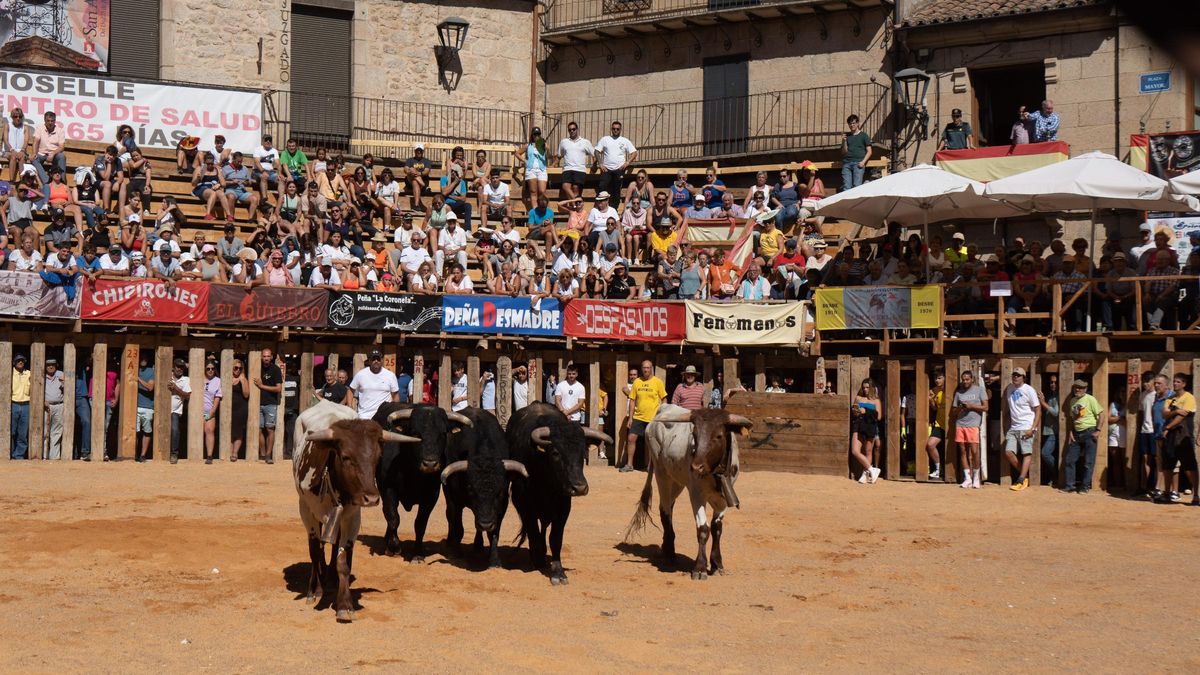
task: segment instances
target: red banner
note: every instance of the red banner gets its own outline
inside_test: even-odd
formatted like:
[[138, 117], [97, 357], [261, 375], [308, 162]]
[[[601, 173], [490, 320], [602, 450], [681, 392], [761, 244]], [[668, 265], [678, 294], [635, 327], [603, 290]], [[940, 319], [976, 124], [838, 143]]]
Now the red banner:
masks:
[[682, 342], [686, 336], [685, 307], [679, 303], [645, 302], [624, 302], [577, 299], [565, 303], [564, 334], [574, 337], [622, 340], [644, 342]]
[[329, 292], [321, 289], [270, 287], [256, 287], [250, 291], [241, 285], [212, 284], [209, 296], [208, 317], [211, 324], [275, 327], [283, 326], [325, 328], [329, 302]]
[[202, 324], [208, 321], [209, 284], [202, 282], [177, 282], [173, 291], [169, 290], [166, 282], [158, 280], [121, 280], [101, 279], [85, 285], [80, 318], [92, 320], [125, 321], [163, 323]]

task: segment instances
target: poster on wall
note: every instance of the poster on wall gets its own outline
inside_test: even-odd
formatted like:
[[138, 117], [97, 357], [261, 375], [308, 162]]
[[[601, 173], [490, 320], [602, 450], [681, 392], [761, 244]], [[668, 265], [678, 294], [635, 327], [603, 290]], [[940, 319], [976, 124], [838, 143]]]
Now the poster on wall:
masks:
[[940, 289], [935, 286], [922, 287], [874, 287], [818, 289], [815, 294], [817, 329], [822, 330], [906, 328], [936, 328], [940, 323]]
[[58, 68], [108, 72], [109, 46], [109, 0], [1, 0], [0, 5], [0, 61], [9, 64], [46, 66], [48, 61]]
[[1166, 229], [1172, 238], [1170, 244], [1177, 254], [1180, 265], [1185, 264], [1192, 250], [1189, 233], [1200, 232], [1200, 214], [1185, 214], [1149, 212], [1147, 221], [1156, 233], [1162, 229]]
[[706, 302], [689, 300], [685, 302], [686, 312], [686, 338], [688, 342], [719, 345], [757, 345], [800, 344], [804, 334], [805, 302], [795, 302], [761, 305], [724, 302]]
[[21, 107], [29, 124], [41, 124], [45, 112], [53, 111], [70, 141], [113, 142], [118, 125], [127, 124], [133, 128], [137, 144], [141, 147], [174, 149], [179, 140], [188, 136], [198, 136], [201, 150], [212, 149], [215, 135], [225, 135], [228, 148], [249, 153], [260, 145], [262, 94], [255, 92], [143, 83], [70, 74], [0, 68], [0, 107], [6, 120], [12, 108]]
[[77, 281], [73, 299], [68, 299], [64, 288], [48, 286], [39, 274], [28, 272], [0, 271], [0, 316], [60, 319], [74, 319], [80, 317], [80, 286]]
[[1194, 171], [1200, 170], [1200, 131], [1191, 131], [1161, 134], [1137, 135], [1131, 136], [1130, 153], [1130, 164], [1166, 180]]
[[566, 303], [564, 310], [564, 334], [572, 337], [649, 342], [681, 342], [686, 338], [685, 309], [681, 303], [649, 302], [620, 302], [584, 299], [576, 299]]
[[441, 330], [442, 302], [440, 297], [429, 295], [416, 295], [361, 290], [346, 292], [332, 292], [328, 315], [328, 325], [331, 329], [378, 330], [394, 330], [403, 332], [436, 333]]
[[563, 334], [561, 308], [557, 299], [543, 299], [535, 306], [527, 296], [518, 298], [462, 295], [447, 295], [442, 298], [443, 308], [442, 331], [459, 333], [543, 336], [559, 336]]

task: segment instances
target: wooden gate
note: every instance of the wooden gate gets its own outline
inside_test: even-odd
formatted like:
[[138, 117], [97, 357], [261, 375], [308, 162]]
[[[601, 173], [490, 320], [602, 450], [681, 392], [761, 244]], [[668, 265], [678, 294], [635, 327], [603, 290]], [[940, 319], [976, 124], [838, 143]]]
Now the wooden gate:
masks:
[[755, 423], [748, 439], [739, 439], [740, 464], [744, 470], [768, 470], [810, 474], [845, 476], [848, 470], [849, 402], [848, 397], [823, 394], [790, 394], [735, 391], [725, 405], [730, 412], [748, 417]]

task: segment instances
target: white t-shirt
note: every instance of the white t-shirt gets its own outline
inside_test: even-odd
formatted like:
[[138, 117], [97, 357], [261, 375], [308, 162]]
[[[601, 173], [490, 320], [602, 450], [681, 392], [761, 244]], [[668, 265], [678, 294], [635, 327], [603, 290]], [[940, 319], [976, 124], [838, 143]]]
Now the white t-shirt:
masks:
[[153, 250], [156, 254], [164, 248], [169, 248], [174, 256], [177, 257], [181, 254], [181, 248], [178, 242], [173, 239], [169, 241], [161, 238], [154, 243]]
[[606, 135], [595, 147], [595, 151], [603, 153], [602, 165], [607, 170], [614, 170], [626, 163], [628, 155], [636, 152], [635, 146], [624, 136], [614, 138], [610, 135]]
[[392, 182], [385, 184], [381, 182], [376, 186], [376, 196], [382, 199], [390, 200], [394, 203], [399, 192], [399, 183], [393, 180]]
[[337, 247], [327, 243], [320, 246], [320, 253], [331, 257], [335, 262], [339, 260], [349, 262], [353, 256], [348, 247], [344, 245]]
[[269, 171], [274, 170], [274, 165], [278, 160], [279, 154], [277, 149], [273, 147], [268, 150], [261, 146], [253, 152], [254, 159], [258, 160], [264, 170]]
[[438, 286], [438, 281], [436, 275], [430, 274], [427, 281], [422, 279], [418, 274], [410, 274], [409, 286], [410, 290], [424, 289], [427, 285], [430, 290], [436, 291]]
[[322, 268], [318, 266], [313, 269], [310, 276], [309, 286], [314, 287], [325, 284], [340, 286], [342, 282], [336, 268], [330, 266], [329, 271], [329, 277], [327, 280], [322, 272]]
[[443, 231], [439, 239], [439, 247], [446, 253], [455, 253], [461, 250], [465, 250], [467, 246], [467, 238], [466, 231], [461, 227], [456, 226], [453, 231], [448, 228]]
[[594, 206], [589, 212], [587, 218], [593, 229], [598, 231], [606, 229], [607, 220], [611, 218], [615, 219], [620, 224], [621, 217], [615, 210], [609, 207], [602, 211]]
[[507, 232], [497, 230], [499, 231], [494, 232], [492, 236], [496, 243], [497, 247], [505, 240], [511, 241], [514, 245], [514, 248], [520, 241], [520, 234], [515, 230], [510, 230]]
[[145, 264], [140, 263], [135, 267], [130, 264], [130, 276], [133, 278], [147, 278], [148, 274], [148, 270]]
[[129, 258], [123, 255], [114, 262], [108, 253], [100, 257], [100, 265], [102, 270], [107, 271], [128, 271], [130, 266]]
[[1142, 416], [1142, 420], [1139, 431], [1142, 433], [1154, 433], [1153, 412], [1153, 406], [1157, 399], [1157, 393], [1152, 390], [1143, 394], [1140, 400], [1140, 411]]
[[[555, 391], [556, 404], [562, 409], [568, 409], [574, 406], [585, 398], [585, 390], [582, 384], [577, 381], [573, 385], [564, 380], [557, 384]], [[582, 420], [582, 409], [568, 415], [569, 419], [577, 422]]]
[[1120, 421], [1121, 411], [1116, 403], [1110, 403], [1108, 414], [1109, 415], [1108, 436], [1108, 447], [1120, 447], [1124, 446], [1124, 426]]
[[489, 181], [484, 185], [483, 190], [484, 195], [489, 205], [493, 207], [501, 207], [509, 196], [509, 188], [507, 184], [502, 182], [494, 188]]
[[529, 389], [529, 385], [528, 380], [521, 382], [515, 379], [513, 381], [513, 396], [512, 401], [513, 411], [526, 407], [529, 403], [528, 399]]
[[391, 394], [399, 392], [396, 375], [386, 368], [382, 368], [378, 373], [373, 372], [369, 367], [365, 367], [355, 374], [349, 386], [356, 394], [358, 406], [358, 415], [360, 419], [372, 419], [380, 405], [391, 400]]
[[563, 287], [561, 282], [556, 282], [554, 286], [554, 295], [560, 297], [565, 297], [570, 298], [577, 297], [579, 288], [578, 279], [572, 278], [569, 287]]
[[452, 291], [473, 291], [473, 283], [471, 279], [464, 274], [461, 282], [457, 283], [456, 284], [452, 278], [447, 279], [445, 284], [447, 292]]
[[[184, 406], [182, 398], [178, 395], [172, 392], [171, 399], [171, 410], [172, 414], [177, 414], [182, 415]], [[191, 394], [190, 379], [186, 374], [174, 380], [175, 386], [182, 391]]]
[[431, 257], [425, 247], [417, 248], [409, 247], [404, 248], [400, 255], [400, 266], [407, 272], [411, 274], [415, 274], [423, 262], [431, 261]]
[[17, 249], [8, 257], [14, 264], [15, 271], [33, 271], [37, 264], [42, 261], [42, 254], [36, 250], [32, 251], [28, 257], [24, 253], [21, 249]]
[[587, 172], [590, 162], [595, 150], [590, 141], [582, 137], [572, 140], [568, 137], [561, 139], [557, 154], [562, 158], [562, 167], [563, 171]]
[[452, 400], [462, 398], [463, 400], [456, 402], [452, 404], [452, 410], [456, 412], [464, 409], [469, 406], [469, 400], [466, 399], [468, 391], [468, 383], [466, 373], [453, 383], [452, 390]]
[[1028, 384], [1023, 384], [1018, 387], [1009, 385], [1005, 393], [1008, 403], [1010, 422], [1009, 431], [1023, 431], [1032, 430], [1035, 417], [1035, 410], [1040, 405], [1036, 391]]
[[70, 257], [64, 262], [60, 260], [58, 254], [56, 253], [47, 257], [44, 264], [45, 270], [58, 271], [71, 271], [77, 267], [74, 256]]

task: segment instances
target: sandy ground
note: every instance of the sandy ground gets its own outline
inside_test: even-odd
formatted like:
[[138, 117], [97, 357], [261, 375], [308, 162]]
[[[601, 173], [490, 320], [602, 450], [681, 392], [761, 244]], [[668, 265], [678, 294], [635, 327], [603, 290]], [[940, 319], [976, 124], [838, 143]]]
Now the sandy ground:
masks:
[[[948, 486], [884, 483], [865, 487], [843, 479], [749, 472], [738, 483], [744, 507], [727, 520], [724, 577], [692, 582], [686, 572], [696, 549], [682, 501], [676, 508], [682, 571], [666, 571], [655, 565], [659, 531], [648, 531], [630, 546], [620, 543], [644, 476], [590, 468], [591, 495], [576, 500], [564, 554], [571, 585], [554, 589], [543, 575], [525, 570], [527, 551], [504, 547], [505, 570], [480, 570], [481, 556], [446, 556], [441, 502], [430, 526], [435, 551], [422, 566], [375, 553], [384, 524], [378, 507], [366, 515], [354, 567], [359, 608], [353, 625], [336, 625], [332, 609], [314, 610], [299, 599], [309, 564], [288, 466], [120, 464], [0, 463], [0, 510], [0, 671], [159, 671], [272, 672], [314, 669], [616, 671], [713, 670], [743, 672], [847, 671], [874, 668], [896, 671], [1200, 671], [1200, 622], [1195, 611], [1200, 549], [1200, 508], [1156, 506], [1097, 494], [1076, 497], [1044, 489], [1015, 494], [994, 486], [975, 493]], [[506, 542], [517, 529], [513, 510], [505, 521]], [[405, 514], [401, 539], [411, 541], [411, 519]]]

